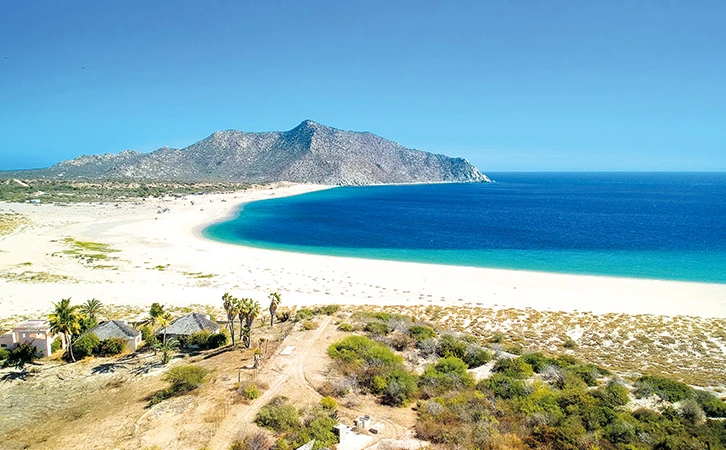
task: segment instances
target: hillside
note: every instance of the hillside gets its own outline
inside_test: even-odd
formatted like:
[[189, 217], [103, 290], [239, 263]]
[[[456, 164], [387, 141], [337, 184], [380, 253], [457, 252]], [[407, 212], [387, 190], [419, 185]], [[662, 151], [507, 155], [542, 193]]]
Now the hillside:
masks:
[[130, 180], [266, 182], [285, 181], [305, 183], [337, 185], [359, 185], [393, 183], [465, 182], [490, 182], [489, 178], [464, 159], [410, 149], [368, 132], [344, 131], [306, 120], [292, 130], [283, 132], [258, 132], [254, 133], [232, 130], [216, 132], [204, 139], [183, 149], [162, 148], [150, 153], [142, 153], [130, 150], [115, 154], [81, 156], [75, 159], [61, 162], [49, 168], [8, 172], [0, 172], [0, 177], [75, 179], [119, 179]]

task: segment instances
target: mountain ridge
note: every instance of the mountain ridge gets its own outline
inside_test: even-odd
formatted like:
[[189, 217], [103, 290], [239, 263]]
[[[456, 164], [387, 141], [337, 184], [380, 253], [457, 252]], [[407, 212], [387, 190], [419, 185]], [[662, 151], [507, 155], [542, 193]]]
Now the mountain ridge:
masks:
[[490, 182], [489, 178], [464, 158], [455, 158], [408, 148], [367, 131], [362, 132], [341, 130], [306, 119], [289, 131], [247, 132], [236, 130], [216, 131], [205, 138], [182, 149], [163, 147], [149, 153], [127, 150], [116, 153], [84, 155], [60, 162], [48, 168], [0, 172], [0, 176], [27, 178], [86, 179], [122, 179], [160, 181], [224, 181], [265, 182], [284, 181], [319, 184], [344, 185], [450, 182]]

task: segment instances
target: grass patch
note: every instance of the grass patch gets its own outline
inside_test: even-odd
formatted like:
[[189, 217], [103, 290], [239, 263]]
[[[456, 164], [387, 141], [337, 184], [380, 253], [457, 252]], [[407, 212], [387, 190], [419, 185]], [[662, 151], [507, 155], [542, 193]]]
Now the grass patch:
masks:
[[22, 226], [27, 225], [31, 223], [29, 219], [23, 215], [14, 213], [0, 213], [0, 236], [10, 234]]

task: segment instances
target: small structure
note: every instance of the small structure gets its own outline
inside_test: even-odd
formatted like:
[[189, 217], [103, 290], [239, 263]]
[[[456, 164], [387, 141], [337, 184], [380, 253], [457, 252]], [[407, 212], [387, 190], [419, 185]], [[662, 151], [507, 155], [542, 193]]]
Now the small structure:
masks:
[[383, 431], [384, 427], [385, 429], [385, 424], [381, 423], [382, 422], [377, 422], [369, 429], [370, 433], [374, 434], [378, 434]]
[[95, 334], [101, 341], [112, 338], [122, 338], [126, 343], [126, 348], [131, 351], [136, 351], [141, 343], [142, 336], [141, 331], [129, 326], [126, 322], [118, 320], [105, 321], [83, 334]]
[[361, 430], [366, 430], [370, 427], [371, 421], [371, 416], [369, 415], [363, 415], [365, 416], [360, 416], [355, 420], [354, 424], [356, 429]]
[[61, 342], [63, 342], [61, 335], [52, 333], [50, 325], [47, 320], [28, 320], [17, 325], [12, 330], [0, 335], [0, 348], [4, 348], [11, 350], [21, 344], [26, 342], [37, 348], [41, 357], [46, 357], [52, 353], [51, 347], [53, 341], [57, 338], [61, 338]]
[[337, 446], [337, 450], [360, 450], [367, 447], [372, 439], [372, 437], [367, 435], [358, 433], [345, 424], [340, 423], [333, 427], [333, 433], [337, 436], [339, 443]]
[[208, 315], [197, 313], [191, 313], [177, 319], [170, 323], [170, 325], [163, 329], [158, 330], [156, 334], [166, 334], [167, 338], [187, 337], [194, 333], [202, 331], [207, 331], [213, 334], [220, 332], [220, 327], [215, 323], [211, 321]]

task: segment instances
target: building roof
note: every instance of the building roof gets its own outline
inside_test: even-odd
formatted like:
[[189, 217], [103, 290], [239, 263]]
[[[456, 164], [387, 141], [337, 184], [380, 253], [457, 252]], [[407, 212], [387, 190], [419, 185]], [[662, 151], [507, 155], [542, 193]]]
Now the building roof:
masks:
[[217, 332], [219, 331], [219, 326], [215, 323], [208, 319], [206, 315], [198, 313], [190, 313], [175, 320], [167, 327], [158, 331], [157, 333], [164, 333], [172, 335], [190, 335], [196, 332], [202, 331]]
[[141, 335], [141, 331], [135, 329], [122, 321], [114, 320], [106, 321], [87, 331], [86, 334], [94, 334], [101, 340], [112, 338], [117, 338], [130, 339], [135, 338]]
[[50, 327], [49, 321], [41, 319], [42, 320], [27, 320], [16, 325], [13, 329], [32, 330], [42, 330], [44, 331], [49, 329]]

